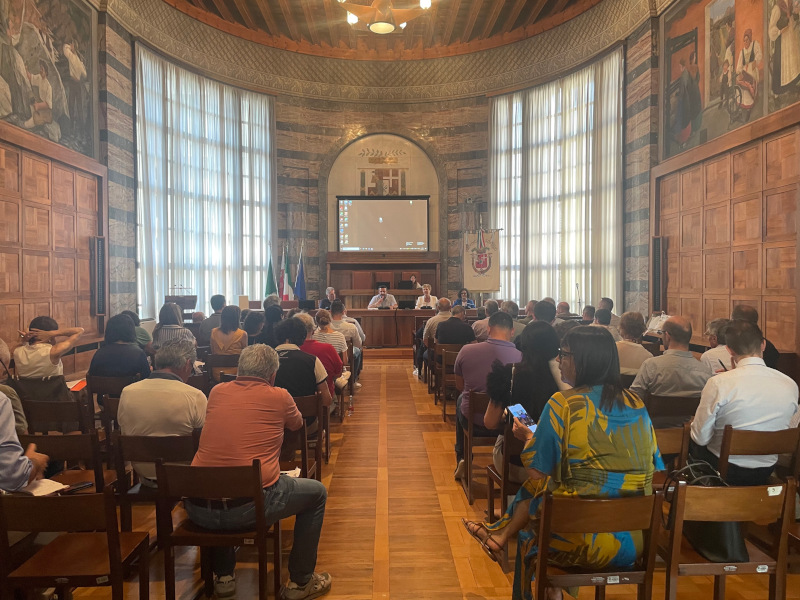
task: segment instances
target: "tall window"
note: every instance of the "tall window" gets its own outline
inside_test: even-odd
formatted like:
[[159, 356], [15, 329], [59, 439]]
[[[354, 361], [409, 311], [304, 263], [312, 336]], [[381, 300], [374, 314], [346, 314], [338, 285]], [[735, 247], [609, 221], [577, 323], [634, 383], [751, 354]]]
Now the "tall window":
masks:
[[260, 299], [265, 288], [272, 225], [271, 206], [274, 195], [273, 106], [272, 97], [228, 86], [181, 68], [137, 44], [137, 231], [138, 253], [137, 280], [141, 316], [156, 316], [166, 294], [197, 294], [199, 310], [208, 311], [210, 297], [221, 292], [233, 303], [241, 293]]
[[622, 306], [622, 105], [623, 55], [620, 49], [584, 68], [561, 79], [527, 90], [494, 98], [491, 105], [490, 138], [490, 208], [494, 224], [500, 229], [501, 298], [523, 302], [548, 296], [569, 302], [574, 310], [580, 297], [584, 304], [595, 302], [602, 296], [610, 296]]

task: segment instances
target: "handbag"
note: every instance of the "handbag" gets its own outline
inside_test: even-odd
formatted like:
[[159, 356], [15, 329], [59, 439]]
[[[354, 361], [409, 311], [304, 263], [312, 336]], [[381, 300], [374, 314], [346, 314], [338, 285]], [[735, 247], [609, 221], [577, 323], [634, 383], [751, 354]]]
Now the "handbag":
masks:
[[[741, 523], [734, 522], [683, 521], [683, 535], [700, 555], [711, 562], [722, 563], [749, 562], [749, 555], [746, 547]], [[713, 466], [705, 461], [690, 458], [686, 467], [671, 472], [665, 483], [664, 489], [673, 491], [665, 494], [665, 500], [671, 501], [671, 494], [676, 489], [678, 481], [685, 481], [687, 485], [697, 485], [707, 487], [727, 487], [728, 485]]]

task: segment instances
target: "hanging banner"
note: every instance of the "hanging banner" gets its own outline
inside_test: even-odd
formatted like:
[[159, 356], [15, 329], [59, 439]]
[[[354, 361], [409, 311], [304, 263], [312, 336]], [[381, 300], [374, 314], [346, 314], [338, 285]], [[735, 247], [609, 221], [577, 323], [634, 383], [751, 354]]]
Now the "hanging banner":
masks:
[[473, 292], [495, 292], [500, 290], [500, 271], [498, 246], [499, 242], [499, 230], [481, 230], [474, 232], [464, 232], [463, 261], [463, 286]]

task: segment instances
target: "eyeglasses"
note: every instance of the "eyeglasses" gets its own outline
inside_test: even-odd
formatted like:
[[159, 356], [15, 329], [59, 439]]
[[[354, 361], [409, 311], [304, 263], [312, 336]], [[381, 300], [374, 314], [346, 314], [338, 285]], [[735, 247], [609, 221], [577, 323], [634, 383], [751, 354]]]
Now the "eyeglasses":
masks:
[[559, 349], [558, 356], [559, 359], [562, 359], [567, 356], [572, 356], [573, 354], [572, 352], [566, 351]]

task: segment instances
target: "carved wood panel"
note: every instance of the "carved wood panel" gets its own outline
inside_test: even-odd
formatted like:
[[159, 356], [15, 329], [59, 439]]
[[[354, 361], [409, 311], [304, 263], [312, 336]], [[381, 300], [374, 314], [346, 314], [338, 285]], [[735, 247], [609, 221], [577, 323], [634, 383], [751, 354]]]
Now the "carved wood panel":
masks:
[[18, 296], [21, 292], [21, 281], [20, 277], [21, 267], [20, 251], [6, 250], [0, 250], [0, 294], [11, 296]]
[[79, 214], [77, 217], [77, 242], [76, 249], [79, 255], [84, 255], [88, 256], [90, 253], [91, 241], [91, 237], [98, 235], [97, 226], [97, 217], [88, 216]]
[[50, 162], [32, 155], [24, 154], [22, 164], [22, 192], [23, 198], [27, 200], [44, 204], [50, 204], [51, 200], [50, 189]]
[[703, 191], [702, 182], [702, 167], [700, 165], [686, 170], [681, 173], [681, 210], [684, 211], [698, 207], [702, 204], [702, 195]]
[[733, 248], [732, 259], [733, 264], [732, 271], [732, 289], [738, 293], [760, 293], [762, 284], [761, 269], [761, 245], [753, 245], [753, 246]]
[[89, 295], [91, 292], [91, 266], [89, 258], [79, 257], [77, 259], [77, 277], [78, 293], [81, 295]]
[[50, 247], [50, 210], [33, 205], [25, 205], [23, 208], [23, 242], [26, 247], [39, 248], [45, 249]]
[[75, 214], [63, 213], [59, 211], [54, 211], [52, 215], [53, 219], [53, 223], [54, 245], [56, 250], [67, 251], [75, 251], [76, 228], [75, 221]]
[[53, 259], [53, 290], [58, 298], [63, 297], [63, 294], [74, 294], [76, 290], [75, 277], [75, 256], [55, 255]]
[[730, 155], [726, 154], [718, 158], [704, 163], [704, 185], [705, 195], [704, 202], [709, 204], [727, 200], [730, 198], [731, 182]]
[[94, 178], [90, 178], [82, 174], [78, 174], [76, 180], [76, 191], [77, 205], [79, 212], [89, 214], [96, 217], [98, 213], [98, 207], [97, 180]]
[[765, 141], [765, 180], [764, 189], [781, 186], [796, 181], [800, 172], [800, 153], [798, 147], [796, 129], [786, 133]]
[[738, 197], [750, 194], [761, 190], [762, 179], [761, 172], [761, 143], [758, 142], [750, 146], [737, 151], [732, 152], [732, 197]]
[[15, 149], [4, 146], [0, 146], [0, 193], [18, 196], [20, 187], [20, 153]]
[[667, 270], [667, 278], [666, 287], [668, 292], [678, 292], [680, 288], [680, 258], [678, 254], [673, 252], [668, 252], [666, 260]]
[[796, 288], [796, 261], [797, 255], [795, 241], [765, 244], [763, 262], [765, 279], [764, 286], [765, 290], [770, 293], [790, 293]]
[[680, 208], [680, 199], [679, 176], [677, 173], [660, 179], [660, 213], [664, 215], [677, 212]]
[[9, 345], [13, 345], [13, 341], [19, 338], [18, 332], [22, 327], [21, 304], [17, 301], [4, 301], [0, 303], [0, 338], [7, 342]]
[[73, 171], [62, 168], [53, 164], [53, 204], [61, 207], [74, 208], [75, 204], [75, 177]]
[[797, 188], [793, 185], [764, 193], [764, 241], [771, 241], [790, 240], [795, 238], [796, 232], [797, 206]]
[[701, 335], [704, 330], [705, 324], [702, 320], [703, 319], [702, 308], [702, 301], [700, 295], [694, 295], [690, 296], [682, 295], [680, 299], [680, 314], [689, 320], [692, 324], [693, 334]]
[[729, 215], [730, 207], [729, 203], [725, 203], [704, 207], [704, 216], [703, 220], [704, 228], [704, 242], [703, 244], [705, 248], [716, 248], [730, 245], [730, 228]]
[[761, 194], [755, 196], [747, 197], [732, 201], [732, 245], [743, 245], [761, 242], [762, 238], [762, 205]]
[[703, 277], [703, 284], [702, 289], [703, 293], [727, 293], [731, 288], [731, 256], [730, 249], [724, 249], [707, 251], [703, 253], [704, 266]]
[[19, 203], [12, 200], [0, 200], [0, 244], [5, 245], [19, 245], [20, 239], [20, 208]]
[[700, 210], [681, 214], [681, 251], [700, 249], [702, 244], [702, 215]]
[[663, 218], [661, 226], [661, 235], [666, 239], [668, 246], [677, 250], [680, 246], [680, 217], [677, 215]]
[[50, 254], [41, 252], [23, 251], [23, 290], [26, 295], [49, 295], [51, 292]]
[[702, 289], [702, 254], [698, 252], [696, 253], [684, 253], [680, 255], [680, 288], [682, 293], [689, 292], [700, 293]]
[[796, 301], [794, 296], [766, 296], [764, 300], [761, 321], [764, 336], [772, 342], [779, 350], [794, 351], [796, 347]]
[[727, 295], [721, 295], [717, 296], [711, 295], [703, 295], [703, 322], [705, 326], [712, 320], [720, 318], [729, 318], [730, 314], [730, 297]]
[[23, 305], [23, 327], [27, 329], [28, 324], [37, 316], [42, 315], [52, 315], [52, 311], [51, 307], [52, 303], [50, 299], [28, 300]]

